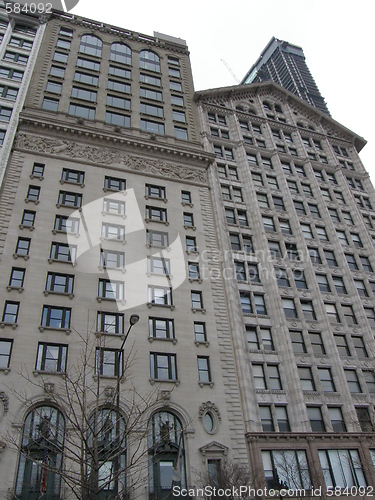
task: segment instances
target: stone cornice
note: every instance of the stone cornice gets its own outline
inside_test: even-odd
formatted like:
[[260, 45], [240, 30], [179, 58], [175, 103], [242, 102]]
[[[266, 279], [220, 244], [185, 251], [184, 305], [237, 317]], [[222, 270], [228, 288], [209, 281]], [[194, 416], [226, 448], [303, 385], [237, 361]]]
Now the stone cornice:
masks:
[[353, 433], [351, 432], [333, 433], [326, 432], [322, 433], [304, 432], [306, 433], [292, 432], [275, 432], [271, 433], [261, 432], [250, 432], [246, 434], [247, 442], [268, 441], [272, 443], [278, 442], [282, 443], [290, 441], [290, 442], [305, 441], [316, 441], [329, 443], [330, 441], [337, 443], [338, 441], [344, 444], [351, 442], [354, 440], [374, 442], [375, 438], [375, 432], [370, 433], [368, 432], [357, 432]]

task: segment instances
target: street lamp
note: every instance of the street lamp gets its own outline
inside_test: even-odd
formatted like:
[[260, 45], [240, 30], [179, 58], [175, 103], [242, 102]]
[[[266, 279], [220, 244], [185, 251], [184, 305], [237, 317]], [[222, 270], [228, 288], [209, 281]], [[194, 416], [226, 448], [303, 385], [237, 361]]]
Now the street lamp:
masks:
[[116, 468], [115, 484], [116, 494], [118, 494], [119, 485], [120, 465], [120, 449], [121, 451], [120, 440], [120, 383], [122, 375], [121, 365], [120, 361], [122, 356], [125, 343], [133, 326], [138, 323], [140, 317], [136, 314], [132, 314], [129, 319], [129, 327], [126, 333], [120, 348], [117, 352], [117, 381], [116, 408], [117, 412], [116, 421], [116, 432], [117, 446], [118, 448], [115, 462]]

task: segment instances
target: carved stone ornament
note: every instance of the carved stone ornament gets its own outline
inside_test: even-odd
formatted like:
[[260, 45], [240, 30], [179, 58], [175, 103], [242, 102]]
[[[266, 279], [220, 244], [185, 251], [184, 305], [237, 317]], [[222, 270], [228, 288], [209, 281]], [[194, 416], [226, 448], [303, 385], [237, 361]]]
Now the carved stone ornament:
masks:
[[19, 133], [16, 140], [16, 148], [29, 151], [73, 159], [78, 161], [85, 160], [96, 164], [115, 165], [115, 164], [122, 165], [133, 171], [156, 175], [179, 180], [203, 183], [207, 182], [206, 172], [199, 169], [194, 169], [179, 165], [174, 165], [162, 160], [148, 159], [127, 154], [118, 149], [112, 149], [105, 147], [101, 147], [81, 144], [74, 141], [54, 138], [37, 137], [29, 134]]
[[204, 414], [208, 412], [209, 411], [215, 415], [218, 419], [219, 420], [221, 420], [221, 416], [218, 408], [215, 404], [210, 401], [201, 404], [200, 409], [199, 407], [198, 417], [201, 421], [204, 415]]
[[0, 421], [2, 420], [3, 416], [7, 413], [9, 406], [9, 399], [5, 392], [1, 391], [0, 394]]

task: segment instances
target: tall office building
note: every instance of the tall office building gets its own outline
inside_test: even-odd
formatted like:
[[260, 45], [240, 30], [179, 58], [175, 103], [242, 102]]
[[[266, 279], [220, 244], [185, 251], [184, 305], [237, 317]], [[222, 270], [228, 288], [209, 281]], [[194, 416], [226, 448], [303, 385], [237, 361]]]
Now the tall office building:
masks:
[[354, 486], [351, 494], [355, 496], [359, 486], [374, 485], [375, 442], [374, 427], [375, 380], [374, 372], [375, 292], [375, 202], [374, 189], [358, 155], [366, 141], [273, 82], [266, 82], [198, 92], [195, 97], [202, 123], [205, 149], [216, 154], [216, 167], [211, 170], [218, 235], [226, 277], [224, 281], [242, 401], [251, 469], [256, 487], [303, 489], [317, 487], [337, 489]]
[[263, 51], [258, 59], [246, 74], [241, 83], [244, 84], [262, 82], [270, 80], [275, 82], [323, 112], [329, 114], [326, 104], [314, 80], [306, 63], [304, 54], [302, 48], [285, 41], [273, 37]]
[[[245, 434], [217, 245], [207, 169], [214, 156], [205, 152], [201, 145], [188, 50], [185, 41], [157, 33], [153, 37], [66, 14], [54, 14], [48, 21], [0, 194], [11, 193], [0, 207], [5, 239], [1, 241], [0, 398], [1, 469], [0, 498], [57, 499], [75, 498], [73, 491], [82, 499], [137, 498], [163, 499], [170, 495], [173, 479], [183, 486], [200, 484], [203, 470], [215, 471], [224, 456], [247, 465]], [[129, 332], [129, 320], [133, 321], [139, 320]], [[126, 339], [125, 354], [119, 349]]]

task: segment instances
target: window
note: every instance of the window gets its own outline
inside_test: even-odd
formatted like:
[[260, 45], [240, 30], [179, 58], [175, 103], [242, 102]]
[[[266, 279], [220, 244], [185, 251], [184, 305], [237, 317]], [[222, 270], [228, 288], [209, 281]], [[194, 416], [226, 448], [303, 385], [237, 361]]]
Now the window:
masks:
[[147, 184], [145, 186], [145, 195], [149, 197], [155, 198], [166, 199], [166, 192], [165, 188], [166, 187]]
[[288, 257], [290, 261], [296, 261], [300, 260], [300, 256], [296, 245], [294, 244], [289, 243], [285, 243], [287, 256]]
[[279, 242], [269, 241], [268, 243], [271, 256], [272, 259], [277, 259], [282, 257], [281, 249], [280, 246]]
[[20, 303], [18, 302], [6, 301], [4, 307], [2, 319], [2, 322], [8, 324], [16, 324], [17, 322], [19, 310]]
[[333, 449], [329, 450], [319, 450], [319, 457], [326, 486], [329, 491], [335, 488], [348, 488], [360, 486], [367, 486], [360, 458], [357, 450], [337, 449]]
[[197, 356], [198, 371], [199, 383], [210, 383], [211, 381], [210, 365], [209, 361], [209, 357], [205, 356]]
[[293, 352], [298, 354], [299, 353], [305, 353], [307, 352], [303, 336], [302, 331], [290, 331], [290, 337], [292, 342]]
[[170, 306], [173, 304], [172, 297], [172, 289], [167, 287], [149, 286], [148, 289], [148, 302], [155, 305]]
[[244, 292], [240, 292], [240, 300], [243, 314], [251, 314], [253, 311], [251, 302], [250, 293]]
[[125, 226], [121, 225], [117, 225], [109, 223], [102, 223], [102, 229], [101, 234], [102, 238], [112, 239], [124, 241], [125, 239]]
[[345, 335], [334, 335], [334, 337], [337, 349], [340, 356], [350, 356], [350, 352]]
[[34, 163], [33, 166], [31, 175], [34, 177], [41, 178], [43, 178], [45, 165], [43, 164], [38, 163]]
[[[62, 453], [64, 441], [65, 424], [63, 415], [55, 408], [50, 406], [36, 406], [27, 414], [23, 427], [18, 469], [15, 491], [15, 496], [18, 498], [36, 497], [43, 488], [43, 475], [46, 474], [48, 492], [46, 496], [60, 498], [61, 475], [57, 472], [53, 472], [59, 470], [62, 462]], [[44, 456], [48, 456], [48, 470], [45, 469], [44, 462]]]
[[273, 422], [271, 411], [271, 407], [269, 406], [259, 406], [259, 410], [261, 421], [262, 428], [263, 432], [271, 432], [275, 431], [275, 428]]
[[317, 333], [309, 332], [309, 336], [312, 348], [314, 355], [318, 356], [326, 354], [321, 334]]
[[98, 286], [98, 297], [102, 299], [113, 300], [124, 300], [124, 283], [120, 281], [115, 281], [108, 279], [99, 279]]
[[59, 38], [56, 43], [56, 47], [57, 47], [64, 50], [70, 50], [71, 42], [66, 40], [61, 39]]
[[315, 321], [316, 319], [316, 317], [312, 302], [310, 301], [301, 301], [301, 306], [304, 318], [309, 321]]
[[183, 215], [183, 223], [185, 227], [194, 227], [194, 218], [192, 213], [188, 213], [184, 212]]
[[297, 313], [295, 304], [293, 299], [282, 299], [282, 304], [286, 318], [289, 319], [296, 319], [297, 317]]
[[124, 370], [123, 353], [116, 349], [100, 348], [96, 348], [95, 357], [95, 374], [100, 373], [101, 376], [108, 377], [117, 377], [122, 375]]
[[191, 291], [191, 299], [192, 309], [203, 309], [203, 299], [202, 292], [198, 291]]
[[111, 44], [110, 53], [110, 60], [119, 63], [124, 64], [131, 65], [131, 50], [127, 45], [120, 43], [113, 43]]
[[277, 424], [279, 429], [279, 432], [289, 432], [290, 430], [290, 426], [286, 407], [284, 406], [276, 406], [275, 408], [275, 412]]
[[147, 132], [151, 133], [156, 134], [164, 135], [164, 124], [162, 123], [151, 121], [152, 120], [141, 119], [140, 126], [141, 124], [141, 130]]
[[328, 241], [328, 236], [325, 228], [324, 227], [316, 226], [316, 230], [318, 237], [321, 241]]
[[298, 372], [301, 384], [301, 387], [303, 391], [314, 391], [316, 390], [311, 368], [309, 367], [298, 367]]
[[351, 254], [345, 254], [346, 260], [348, 265], [351, 270], [357, 270], [359, 269], [357, 264], [356, 261], [355, 256]]
[[36, 365], [35, 369], [39, 371], [54, 372], [65, 372], [66, 370], [67, 354], [68, 346], [60, 344], [50, 344], [39, 342], [38, 347]]
[[341, 304], [341, 307], [343, 311], [345, 319], [346, 318], [347, 325], [353, 325], [358, 324], [358, 323], [355, 316], [353, 308], [351, 305], [347, 305]]
[[194, 329], [195, 341], [198, 342], [207, 342], [206, 329], [205, 323], [201, 322], [194, 322]]
[[268, 385], [269, 389], [274, 390], [282, 390], [281, 380], [280, 377], [279, 370], [277, 365], [267, 365], [268, 383]]
[[320, 407], [307, 407], [308, 419], [309, 417], [312, 432], [325, 432], [325, 426]]
[[42, 310], [41, 327], [47, 327], [55, 329], [70, 329], [71, 308], [51, 306], [44, 305]]
[[263, 224], [265, 231], [269, 232], [273, 232], [275, 231], [275, 227], [273, 218], [271, 217], [262, 216]]
[[191, 192], [189, 191], [181, 191], [181, 202], [184, 204], [191, 204], [192, 202]]
[[59, 35], [71, 38], [73, 37], [73, 30], [70, 29], [65, 27], [61, 27], [59, 33]]
[[354, 347], [356, 353], [359, 358], [364, 358], [368, 357], [368, 354], [362, 337], [352, 337], [352, 339]]
[[118, 108], [126, 110], [130, 110], [130, 100], [124, 98], [111, 95], [107, 95], [106, 101], [106, 105], [109, 106]]
[[349, 390], [352, 393], [362, 393], [357, 374], [355, 370], [352, 370], [344, 369], [344, 371]]
[[345, 233], [344, 231], [336, 230], [336, 234], [341, 245], [345, 246], [349, 244]]
[[306, 224], [300, 224], [301, 230], [303, 235], [305, 239], [312, 239], [313, 237], [313, 236], [310, 225]]
[[114, 215], [125, 215], [125, 203], [126, 202], [117, 200], [110, 198], [104, 198], [103, 203], [103, 212], [108, 213], [110, 213]]
[[340, 223], [340, 221], [337, 210], [333, 208], [328, 208], [328, 211], [332, 221], [335, 223]]
[[254, 294], [254, 302], [256, 314], [263, 315], [267, 315], [267, 311], [265, 303], [265, 300], [263, 295], [260, 295]]
[[101, 312], [97, 312], [97, 331], [109, 334], [124, 334], [124, 315], [121, 313], [115, 313], [105, 312], [99, 311]]
[[67, 217], [69, 216], [56, 215], [55, 217], [54, 228], [54, 232], [58, 232], [78, 234], [80, 220], [77, 218]]
[[6, 51], [3, 57], [4, 60], [22, 65], [26, 66], [26, 65], [28, 61], [28, 56], [18, 53], [10, 51]]
[[331, 289], [326, 275], [317, 274], [316, 277], [316, 278], [320, 291], [325, 292], [331, 292]]
[[10, 276], [9, 283], [8, 287], [15, 288], [22, 290], [24, 281], [25, 275], [26, 270], [22, 268], [12, 268]]
[[325, 307], [326, 313], [328, 317], [330, 323], [341, 323], [340, 318], [338, 314], [337, 308], [335, 304], [329, 304], [325, 303], [324, 305]]
[[124, 191], [126, 188], [126, 181], [123, 179], [121, 179], [113, 177], [105, 176], [104, 184], [104, 188], [105, 190], [118, 191]]
[[332, 378], [331, 369], [327, 368], [318, 368], [318, 372], [322, 387], [324, 392], [335, 392], [335, 388], [334, 383]]
[[0, 97], [14, 101], [16, 100], [18, 93], [18, 89], [16, 88], [0, 85]]
[[45, 290], [51, 293], [72, 294], [74, 286], [74, 275], [56, 273], [52, 272], [48, 272], [46, 281]]
[[155, 53], [151, 51], [145, 50], [144, 50], [140, 52], [140, 68], [155, 72], [160, 72], [160, 61], [159, 56]]
[[263, 364], [253, 364], [252, 367], [253, 371], [253, 375], [254, 385], [256, 389], [263, 390], [267, 388], [266, 385], [266, 380], [265, 375], [264, 368]]
[[169, 275], [170, 273], [170, 263], [169, 259], [165, 259], [164, 257], [148, 256], [147, 259], [147, 271], [150, 273]]
[[324, 254], [328, 265], [330, 267], [337, 267], [338, 265], [335, 256], [334, 252], [329, 250], [324, 250]]
[[375, 393], [375, 378], [373, 373], [369, 371], [363, 370], [363, 376], [365, 380], [367, 388], [371, 395]]
[[364, 271], [367, 272], [373, 272], [373, 269], [371, 265], [368, 257], [364, 256], [360, 256], [360, 260]]
[[369, 413], [368, 408], [361, 408], [357, 407], [356, 410], [357, 418], [361, 427], [362, 432], [373, 432], [374, 429], [371, 420]]
[[152, 246], [164, 248], [168, 246], [168, 233], [151, 230], [147, 230], [146, 235], [147, 241], [147, 245]]
[[59, 100], [56, 99], [44, 98], [42, 104], [42, 109], [44, 109], [50, 111], [56, 111], [58, 110]]
[[130, 84], [125, 83], [116, 81], [114, 80], [108, 80], [108, 89], [116, 92], [130, 94], [131, 90], [131, 88]]
[[146, 220], [148, 219], [152, 221], [162, 222], [166, 222], [167, 220], [167, 210], [162, 208], [150, 206], [146, 206]]
[[175, 339], [174, 328], [174, 322], [172, 319], [168, 319], [151, 317], [149, 319], [149, 337], [157, 339]]
[[15, 255], [26, 256], [28, 256], [30, 248], [31, 240], [27, 238], [18, 238], [16, 247], [15, 251]]
[[302, 216], [306, 215], [306, 211], [303, 202], [299, 201], [293, 200], [294, 206], [297, 213], [297, 215], [301, 215]]
[[289, 189], [291, 192], [291, 194], [296, 194], [300, 193], [298, 191], [297, 183], [295, 181], [287, 180], [287, 182]]
[[292, 231], [289, 220], [285, 220], [279, 219], [279, 223], [281, 231], [283, 234], [290, 235], [292, 234]]
[[5, 369], [9, 368], [11, 355], [13, 341], [12, 340], [0, 339], [0, 369]]
[[78, 57], [77, 60], [76, 65], [79, 67], [90, 70], [99, 72], [100, 68], [100, 63], [95, 61], [85, 59], [81, 57]]
[[346, 432], [346, 427], [345, 422], [343, 418], [341, 408], [337, 407], [329, 407], [328, 409], [328, 413], [331, 421], [331, 425], [333, 429], [333, 432]]
[[49, 81], [48, 80], [46, 87], [46, 92], [54, 93], [57, 94], [61, 94], [62, 86], [62, 84]]
[[3, 67], [0, 67], [0, 77], [5, 78], [11, 79], [17, 81], [22, 81], [23, 75], [23, 71], [20, 71], [15, 69]]
[[98, 38], [92, 35], [82, 35], [79, 48], [79, 52], [82, 53], [92, 56], [97, 57], [101, 57], [102, 47], [102, 41]]
[[100, 266], [104, 268], [116, 269], [120, 268], [124, 268], [125, 264], [125, 254], [122, 252], [117, 252], [110, 250], [100, 249]]
[[163, 107], [144, 103], [140, 103], [140, 112], [149, 115], [161, 118], [164, 116]]
[[274, 450], [270, 451], [262, 451], [262, 456], [264, 472], [267, 489], [279, 489], [286, 488], [290, 490], [294, 490], [307, 489], [311, 488], [310, 477], [305, 450]]
[[84, 184], [85, 176], [85, 172], [66, 168], [63, 168], [62, 173], [61, 179], [64, 183], [65, 182], [83, 185]]
[[24, 227], [34, 227], [35, 222], [36, 212], [28, 210], [24, 210], [21, 222], [21, 225]]
[[90, 119], [92, 120], [95, 119], [95, 108], [88, 107], [83, 105], [69, 104], [68, 114], [76, 116], [81, 118]]
[[302, 270], [293, 270], [293, 273], [294, 279], [297, 289], [308, 289], [307, 284], [304, 273]]
[[267, 176], [268, 186], [269, 184], [270, 189], [273, 189], [278, 190], [279, 188], [278, 183], [276, 177], [271, 176]]
[[308, 250], [310, 258], [313, 264], [321, 264], [322, 262], [318, 249], [310, 247], [308, 247]]
[[150, 375], [151, 379], [162, 380], [177, 380], [176, 355], [174, 354], [170, 354], [150, 353]]
[[275, 274], [277, 281], [279, 287], [290, 287], [290, 283], [286, 270], [277, 268], [276, 270], [275, 268]]
[[67, 245], [66, 243], [61, 243], [53, 242], [51, 245], [50, 259], [55, 260], [59, 260], [63, 262], [71, 262], [69, 263], [75, 262], [76, 258], [77, 251], [77, 247]]

